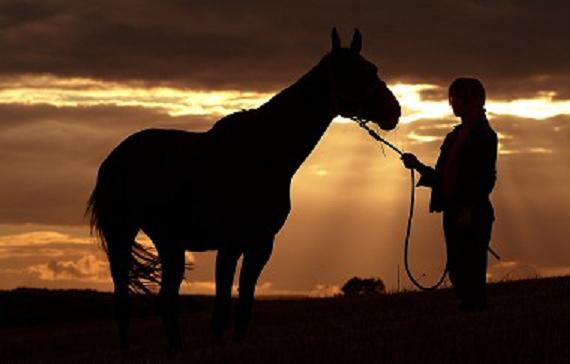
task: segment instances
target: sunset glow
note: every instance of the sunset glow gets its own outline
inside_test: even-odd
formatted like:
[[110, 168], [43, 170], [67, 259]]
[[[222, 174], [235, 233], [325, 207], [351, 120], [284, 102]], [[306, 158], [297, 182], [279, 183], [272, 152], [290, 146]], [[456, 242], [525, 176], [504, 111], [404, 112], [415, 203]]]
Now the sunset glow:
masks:
[[[275, 93], [264, 93], [252, 91], [226, 90], [192, 90], [167, 87], [148, 87], [134, 83], [107, 82], [85, 78], [60, 78], [52, 76], [23, 76], [0, 82], [0, 104], [22, 104], [29, 105], [46, 104], [58, 107], [85, 107], [103, 105], [138, 107], [162, 110], [171, 116], [192, 115], [225, 115], [243, 109], [257, 108], [272, 97]], [[493, 115], [522, 117], [539, 120], [550, 118], [557, 115], [570, 115], [570, 100], [557, 100], [554, 92], [544, 92], [535, 98], [530, 99], [496, 100], [487, 100], [487, 110]], [[427, 84], [410, 84], [396, 83], [389, 86], [402, 105], [402, 123], [408, 123], [423, 119], [445, 119], [453, 116], [447, 100], [426, 100], [421, 97], [422, 91], [437, 90], [439, 86]], [[336, 118], [337, 122], [348, 122], [340, 118]]]
[[[391, 257], [399, 260], [402, 216], [386, 215], [387, 211], [403, 213], [407, 197], [407, 174], [390, 152], [382, 154], [350, 120], [338, 117], [317, 148], [295, 177], [292, 196], [296, 207], [281, 237], [288, 249], [302, 251], [306, 260], [341, 261], [361, 260], [366, 254], [367, 270], [376, 272], [379, 263]], [[139, 82], [109, 82], [86, 78], [66, 78], [51, 76], [21, 76], [0, 79], [0, 104], [7, 108], [53, 106], [60, 119], [49, 117], [37, 124], [22, 124], [20, 128], [6, 129], [3, 144], [11, 148], [39, 148], [36, 157], [13, 168], [21, 168], [22, 172], [5, 173], [4, 177], [22, 197], [5, 189], [7, 205], [17, 210], [34, 190], [29, 193], [24, 182], [30, 170], [39, 171], [33, 159], [43, 160], [37, 165], [50, 167], [45, 173], [51, 177], [41, 184], [53, 189], [53, 194], [64, 193], [63, 184], [73, 180], [68, 171], [78, 168], [72, 157], [64, 163], [59, 159], [51, 160], [54, 148], [64, 148], [75, 139], [83, 141], [74, 150], [82, 151], [84, 143], [98, 142], [81, 128], [83, 113], [94, 113], [97, 106], [106, 106], [110, 110], [128, 109], [125, 115], [138, 111], [126, 119], [125, 130], [119, 130], [102, 146], [92, 146], [100, 153], [86, 169], [80, 169], [85, 176], [80, 196], [69, 200], [78, 205], [65, 213], [74, 221], [80, 218], [97, 163], [111, 147], [130, 133], [151, 125], [159, 113], [169, 120], [182, 116], [203, 116], [215, 119], [242, 109], [256, 108], [271, 98], [275, 93], [221, 89], [194, 90], [171, 87], [151, 87]], [[0, 225], [0, 259], [19, 261], [21, 266], [0, 269], [1, 274], [18, 277], [10, 285], [43, 285], [53, 287], [94, 287], [108, 291], [111, 283], [104, 254], [87, 231], [69, 233], [56, 226], [50, 230], [40, 226], [19, 229], [16, 233]], [[563, 163], [549, 137], [532, 131], [531, 126], [554, 122], [546, 119], [559, 115], [570, 115], [570, 103], [550, 91], [531, 99], [488, 100], [487, 109], [491, 118], [501, 120], [495, 124], [499, 138], [499, 152], [506, 163], [514, 158], [555, 158]], [[455, 120], [447, 100], [421, 97], [427, 93], [444, 96], [443, 87], [430, 84], [393, 83], [390, 87], [402, 105], [401, 127], [387, 136], [395, 144], [428, 160], [435, 158], [440, 141]], [[356, 268], [347, 263], [332, 270], [328, 279], [307, 281], [292, 288], [279, 285], [285, 276], [268, 276], [259, 289], [259, 294], [302, 294], [312, 296], [335, 294], [344, 276]], [[521, 180], [507, 163], [500, 167], [499, 208], [517, 208], [509, 214], [519, 221], [527, 220], [529, 212], [518, 202], [519, 188], [511, 183]], [[212, 262], [200, 255], [187, 252], [185, 261], [196, 263], [197, 271], [193, 271], [191, 284], [183, 287], [184, 292], [213, 293], [215, 285], [211, 279]], [[444, 239], [431, 230], [439, 224], [436, 216], [428, 216], [419, 206], [417, 214], [417, 245], [440, 242]], [[499, 279], [521, 264], [516, 261], [511, 269], [508, 265], [490, 266], [489, 277]], [[441, 267], [441, 245], [430, 256], [434, 257], [425, 269], [430, 277]], [[331, 238], [327, 234], [331, 226], [338, 226], [333, 240], [340, 243], [324, 257], [318, 250], [321, 244], [329, 245]], [[503, 119], [527, 120], [524, 127], [501, 127]], [[382, 265], [380, 274], [392, 285], [390, 265]], [[551, 131], [562, 138], [566, 128], [563, 123], [555, 123]], [[518, 241], [537, 238], [528, 233], [504, 239]], [[418, 192], [419, 205], [427, 207], [426, 195]], [[173, 127], [190, 128], [197, 127], [182, 120]], [[144, 244], [152, 243], [141, 233], [137, 239]], [[106, 126], [92, 129], [105, 134], [110, 131]], [[562, 264], [555, 272], [566, 272], [569, 268]], [[355, 240], [353, 245], [340, 244], [345, 239]], [[290, 253], [283, 252], [280, 259], [286, 259]], [[509, 184], [509, 188], [501, 190], [501, 185]], [[25, 153], [15, 154], [22, 158], [30, 152]], [[134, 123], [142, 117], [141, 125]], [[372, 226], [378, 230], [370, 234]], [[366, 219], [360, 214], [366, 210]], [[376, 219], [383, 216], [382, 224]]]
[[[201, 131], [210, 126], [212, 121], [239, 110], [257, 108], [279, 92], [259, 92], [252, 88], [235, 89], [219, 87], [197, 89], [169, 86], [157, 86], [141, 81], [110, 82], [92, 78], [29, 74], [16, 76], [0, 76], [0, 106], [8, 111], [0, 145], [4, 148], [3, 181], [0, 197], [9, 208], [8, 221], [37, 222], [26, 211], [39, 211], [35, 205], [27, 205], [31, 197], [49, 196], [38, 215], [40, 226], [14, 228], [0, 223], [0, 257], [10, 264], [1, 270], [10, 289], [21, 285], [55, 287], [94, 287], [105, 291], [112, 288], [104, 253], [81, 219], [98, 165], [107, 152], [128, 135], [143, 128], [164, 127]], [[290, 271], [281, 269], [279, 274], [269, 274], [259, 287], [258, 294], [324, 296], [336, 294], [347, 274], [373, 272], [383, 277], [389, 287], [394, 287], [393, 266], [400, 258], [401, 228], [405, 218], [409, 177], [396, 156], [373, 143], [348, 119], [337, 117], [313, 153], [294, 178], [292, 193], [294, 209], [279, 238], [284, 242], [277, 249], [276, 265], [287, 265], [292, 251], [307, 261], [295, 284], [287, 286]], [[499, 180], [495, 196], [499, 221], [514, 220], [510, 223], [532, 228], [531, 217], [540, 207], [546, 217], [550, 211], [541, 205], [522, 204], [520, 197], [530, 198], [532, 185], [520, 187], [526, 179], [552, 181], [565, 170], [540, 169], [543, 163], [567, 163], [560, 151], [568, 126], [558, 120], [570, 117], [570, 101], [553, 91], [537, 91], [534, 98], [487, 99], [486, 108], [499, 137]], [[442, 139], [456, 121], [447, 99], [445, 85], [394, 82], [388, 85], [402, 106], [401, 126], [384, 136], [403, 150], [415, 153], [427, 163], [434, 164]], [[430, 243], [430, 249], [417, 264], [430, 278], [441, 269], [443, 249], [438, 217], [426, 214], [428, 194], [418, 189], [418, 205], [415, 222], [414, 254]], [[488, 278], [494, 280], [518, 272], [537, 254], [533, 250], [510, 253], [507, 245], [529, 246], [540, 237], [531, 233], [505, 229], [506, 223], [497, 227], [495, 247], [511, 259], [505, 264], [490, 264]], [[213, 255], [187, 252], [185, 261], [196, 265], [189, 285], [183, 285], [184, 292], [213, 294], [215, 285], [211, 279]], [[310, 280], [314, 260], [319, 267], [336, 261], [325, 277]], [[556, 266], [536, 268], [542, 274], [566, 274], [570, 269], [559, 261]], [[527, 174], [515, 163], [526, 163], [537, 161]], [[147, 246], [152, 243], [143, 233], [136, 239]], [[65, 224], [82, 226], [83, 230], [66, 231]], [[557, 190], [559, 184], [552, 184], [544, 193]], [[559, 201], [565, 198], [560, 193], [548, 201]], [[41, 226], [43, 220], [55, 224], [49, 227]]]
[[286, 1], [148, 1], [0, 0], [0, 333], [0, 363], [104, 363], [227, 362], [244, 363], [293, 362], [482, 363], [491, 362], [564, 363], [570, 356], [570, 332], [566, 327], [570, 295], [570, 167], [570, 92], [569, 1]]
[[27, 76], [8, 81], [2, 82], [3, 89], [0, 89], [0, 103], [5, 104], [15, 103], [29, 105], [46, 104], [61, 107], [85, 107], [103, 105], [139, 107], [165, 110], [170, 116], [191, 115], [223, 115], [243, 109], [255, 108], [269, 99], [273, 94], [230, 90], [209, 91], [205, 90], [186, 90], [164, 87], [145, 87], [133, 84], [124, 84], [100, 81], [86, 78], [79, 78], [63, 79], [50, 76]]

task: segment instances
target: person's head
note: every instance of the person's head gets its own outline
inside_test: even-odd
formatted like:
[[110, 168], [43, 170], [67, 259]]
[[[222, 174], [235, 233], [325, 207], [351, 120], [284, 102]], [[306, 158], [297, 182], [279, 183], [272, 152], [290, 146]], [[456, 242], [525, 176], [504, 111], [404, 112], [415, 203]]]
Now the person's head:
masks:
[[484, 86], [478, 79], [461, 77], [454, 80], [449, 87], [449, 102], [455, 115], [459, 117], [462, 117], [479, 114], [484, 111], [485, 99], [486, 98]]

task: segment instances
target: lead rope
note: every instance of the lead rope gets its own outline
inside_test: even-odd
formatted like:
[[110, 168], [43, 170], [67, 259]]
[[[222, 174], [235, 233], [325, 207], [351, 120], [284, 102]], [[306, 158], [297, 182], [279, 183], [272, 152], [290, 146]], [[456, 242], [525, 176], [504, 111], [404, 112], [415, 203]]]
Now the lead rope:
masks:
[[[415, 203], [415, 172], [412, 167], [410, 174], [410, 179], [411, 183], [410, 188], [410, 202], [406, 230], [404, 240], [404, 263], [406, 272], [409, 279], [418, 289], [426, 291], [437, 289], [444, 281], [448, 272], [447, 263], [447, 257], [446, 259], [445, 268], [436, 283], [430, 286], [423, 286], [414, 276], [410, 269], [408, 255], [409, 257], [409, 239], [411, 234], [411, 230]], [[360, 127], [367, 131], [370, 136], [377, 141], [384, 144], [401, 156], [404, 152], [385, 139], [367, 125], [368, 121], [357, 117], [351, 117], [351, 119], [357, 122]], [[489, 247], [488, 250], [497, 260], [500, 260], [500, 256]]]

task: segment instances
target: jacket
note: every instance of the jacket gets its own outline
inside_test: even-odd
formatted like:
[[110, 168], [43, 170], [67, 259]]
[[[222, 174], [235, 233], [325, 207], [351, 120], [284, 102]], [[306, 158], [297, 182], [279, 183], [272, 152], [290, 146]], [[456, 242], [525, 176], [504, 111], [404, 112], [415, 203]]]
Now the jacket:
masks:
[[492, 212], [489, 196], [494, 187], [496, 179], [496, 166], [498, 139], [496, 134], [485, 117], [468, 131], [468, 135], [459, 147], [455, 149], [456, 170], [454, 170], [455, 175], [451, 183], [455, 184], [452, 195], [443, 192], [444, 178], [444, 172], [453, 145], [456, 141], [461, 130], [467, 126], [461, 124], [457, 125], [445, 138], [435, 168], [424, 166], [419, 170], [421, 177], [418, 182], [417, 186], [432, 187], [430, 202], [430, 212], [438, 212], [466, 207], [487, 207]]

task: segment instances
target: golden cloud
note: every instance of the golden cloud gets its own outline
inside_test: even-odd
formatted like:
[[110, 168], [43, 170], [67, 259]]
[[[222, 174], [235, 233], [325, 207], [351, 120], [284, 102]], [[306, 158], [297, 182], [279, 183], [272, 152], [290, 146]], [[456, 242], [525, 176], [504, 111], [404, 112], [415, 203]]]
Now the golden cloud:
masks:
[[[115, 82], [84, 78], [63, 78], [46, 75], [27, 75], [2, 80], [2, 88], [0, 92], [0, 103], [32, 105], [45, 104], [61, 107], [82, 107], [105, 106], [136, 107], [162, 110], [171, 116], [192, 115], [226, 115], [244, 109], [256, 108], [272, 97], [275, 93], [225, 89], [217, 90], [198, 90], [169, 87], [147, 87], [143, 84], [135, 82]], [[427, 91], [438, 91], [442, 96], [441, 87], [431, 84], [412, 84], [396, 83], [389, 86], [402, 105], [402, 123], [408, 123], [424, 119], [448, 119], [454, 117], [446, 99], [427, 99], [421, 96]], [[555, 92], [546, 92], [533, 99], [516, 99], [508, 101], [488, 100], [487, 108], [491, 115], [504, 116], [515, 116], [541, 120], [550, 118], [557, 115], [570, 115], [570, 101], [557, 99]], [[337, 118], [336, 122], [349, 122], [345, 119]]]
[[54, 244], [54, 243], [61, 244], [68, 244], [93, 245], [93, 238], [76, 237], [54, 231], [33, 231], [17, 234], [0, 236], [0, 247], [27, 246]]
[[69, 260], [51, 260], [47, 263], [30, 266], [26, 269], [26, 273], [37, 275], [39, 279], [48, 281], [59, 280], [74, 280], [104, 283], [110, 282], [110, 276], [107, 262], [93, 255], [86, 255], [75, 261]]

